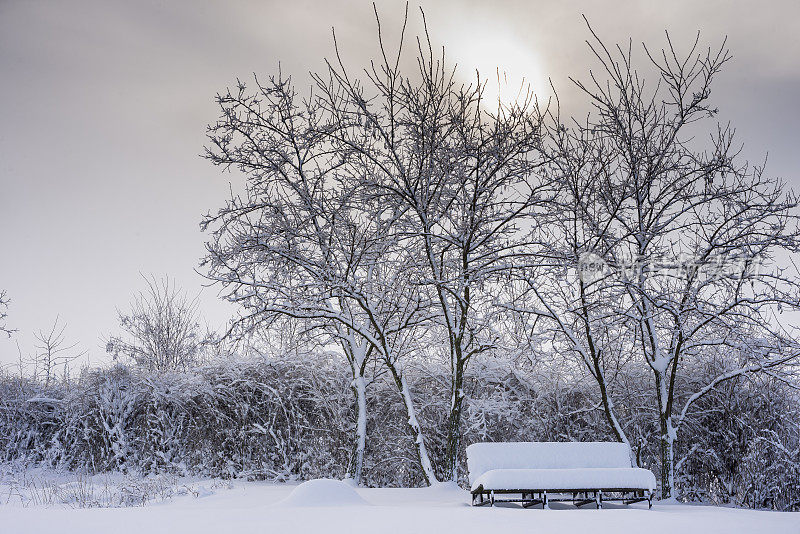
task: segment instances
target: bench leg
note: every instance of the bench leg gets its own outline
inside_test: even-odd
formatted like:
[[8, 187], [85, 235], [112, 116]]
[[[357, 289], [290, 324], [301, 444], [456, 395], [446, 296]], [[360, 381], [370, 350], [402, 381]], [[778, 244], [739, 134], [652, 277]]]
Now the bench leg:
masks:
[[549, 509], [547, 492], [545, 491], [543, 494], [542, 501], [543, 509]]
[[648, 503], [648, 507], [652, 509], [652, 493], [650, 492], [640, 490], [638, 491], [631, 492], [631, 495], [623, 498], [623, 503], [626, 505], [647, 501]]
[[538, 498], [535, 497], [534, 493], [528, 493], [522, 494], [523, 501], [521, 506], [524, 508], [529, 508], [541, 503], [543, 507], [546, 506], [546, 494], [543, 496], [542, 492], [539, 492]]
[[487, 497], [486, 497], [483, 493], [479, 494], [479, 502], [473, 505], [476, 506], [484, 506], [488, 505], [492, 506], [493, 504], [493, 500], [491, 497]]
[[491, 491], [489, 500], [490, 502], [490, 507], [494, 507], [495, 497], [494, 491]]
[[600, 490], [595, 493], [595, 497], [596, 507], [598, 509], [602, 509], [602, 491]]
[[480, 491], [472, 494], [472, 506], [484, 506], [488, 504], [493, 504], [493, 500], [485, 496], [490, 492]]
[[522, 503], [522, 507], [525, 508], [529, 508], [534, 506], [543, 502], [543, 501], [540, 493], [540, 498], [535, 498], [533, 493], [529, 494], [527, 494], [529, 498], [528, 500]]

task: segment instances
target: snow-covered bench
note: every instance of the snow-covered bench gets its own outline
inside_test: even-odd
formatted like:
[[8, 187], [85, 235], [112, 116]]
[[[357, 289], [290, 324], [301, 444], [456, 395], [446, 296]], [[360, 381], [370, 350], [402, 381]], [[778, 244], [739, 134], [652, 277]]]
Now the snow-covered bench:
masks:
[[540, 503], [546, 508], [548, 501], [570, 501], [579, 506], [593, 502], [601, 509], [603, 500], [617, 500], [628, 504], [645, 501], [652, 507], [652, 496], [656, 486], [655, 478], [650, 470], [632, 467], [630, 447], [624, 443], [596, 442], [557, 443], [553, 442], [520, 442], [516, 443], [476, 443], [466, 448], [473, 505], [492, 505], [496, 502], [520, 502], [526, 508]]

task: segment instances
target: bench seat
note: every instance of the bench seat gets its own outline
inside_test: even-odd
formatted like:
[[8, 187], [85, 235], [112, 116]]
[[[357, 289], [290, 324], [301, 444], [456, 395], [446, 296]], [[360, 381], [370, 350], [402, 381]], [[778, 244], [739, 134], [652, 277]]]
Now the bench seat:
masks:
[[472, 484], [473, 492], [481, 487], [484, 491], [501, 490], [549, 491], [553, 493], [602, 489], [609, 491], [624, 491], [642, 490], [652, 492], [656, 487], [656, 481], [652, 472], [646, 469], [627, 467], [629, 468], [581, 468], [551, 469], [496, 469], [487, 471], [478, 477]]

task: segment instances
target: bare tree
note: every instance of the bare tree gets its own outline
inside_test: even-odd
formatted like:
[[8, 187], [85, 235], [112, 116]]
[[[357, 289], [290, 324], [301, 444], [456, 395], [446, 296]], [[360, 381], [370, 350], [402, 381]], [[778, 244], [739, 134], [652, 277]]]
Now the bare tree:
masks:
[[69, 377], [69, 364], [79, 358], [85, 355], [87, 351], [77, 351], [78, 343], [67, 344], [65, 334], [66, 324], [62, 324], [58, 316], [49, 330], [39, 330], [34, 334], [35, 344], [35, 353], [27, 359], [27, 363], [33, 367], [33, 375], [36, 380], [40, 381], [48, 388], [58, 377], [59, 369], [62, 373], [62, 379], [66, 381]]
[[444, 470], [447, 479], [456, 479], [460, 445], [464, 374], [471, 358], [496, 346], [497, 336], [490, 319], [496, 311], [493, 285], [524, 253], [528, 229], [536, 223], [535, 210], [547, 197], [546, 185], [534, 171], [538, 163], [539, 117], [532, 94], [522, 89], [520, 99], [510, 104], [484, 101], [485, 80], [478, 75], [475, 84], [466, 86], [456, 83], [454, 70], [448, 66], [443, 52], [435, 54], [428, 33], [417, 39], [416, 72], [405, 73], [400, 66], [403, 49], [403, 36], [395, 53], [388, 56], [378, 20], [380, 55], [364, 72], [363, 80], [348, 73], [337, 53], [337, 61], [329, 64], [328, 77], [316, 76], [317, 87], [337, 127], [330, 133], [342, 151], [351, 151], [364, 168], [364, 186], [385, 205], [392, 206], [403, 216], [398, 223], [415, 253], [408, 265], [436, 307], [437, 325], [451, 372], [447, 449]]
[[366, 442], [366, 374], [369, 362], [377, 358], [387, 365], [403, 398], [409, 416], [408, 425], [426, 481], [436, 481], [411, 396], [398, 362], [410, 329], [416, 327], [423, 308], [420, 299], [412, 295], [414, 288], [401, 280], [408, 261], [395, 229], [397, 217], [391, 208], [381, 207], [363, 194], [363, 168], [345, 152], [334, 152], [329, 131], [336, 126], [318, 98], [298, 99], [290, 81], [279, 75], [262, 84], [257, 78], [255, 91], [249, 93], [244, 83], [217, 98], [224, 114], [218, 123], [210, 128], [211, 143], [206, 156], [216, 165], [236, 166], [248, 176], [245, 196], [234, 195], [216, 215], [206, 217], [202, 226], [213, 231], [206, 260], [209, 278], [226, 287], [225, 298], [242, 306], [243, 314], [232, 326], [228, 335], [266, 329], [280, 317], [289, 317], [307, 323], [309, 332], [325, 343], [339, 344], [350, 367], [357, 410], [356, 432], [349, 476], [360, 483]]
[[[780, 182], [766, 177], [761, 168], [739, 163], [731, 127], [715, 125], [710, 129], [710, 144], [704, 146], [697, 138], [705, 122], [717, 115], [710, 103], [712, 81], [730, 58], [724, 44], [716, 49], [700, 50], [699, 35], [686, 55], [680, 55], [667, 36], [667, 46], [656, 55], [644, 48], [648, 62], [659, 80], [649, 87], [634, 65], [631, 46], [609, 50], [593, 32], [594, 40], [588, 45], [598, 58], [605, 80], [592, 75], [591, 83], [576, 82], [589, 98], [595, 112], [582, 130], [602, 145], [605, 171], [604, 201], [612, 219], [607, 241], [594, 251], [615, 275], [628, 296], [617, 309], [629, 322], [638, 353], [652, 373], [660, 433], [662, 497], [674, 496], [674, 449], [679, 427], [692, 404], [724, 381], [750, 372], [779, 373], [798, 357], [797, 344], [784, 333], [776, 317], [780, 307], [798, 308], [798, 274], [773, 263], [798, 251], [797, 200]], [[729, 368], [688, 397], [676, 420], [676, 382], [689, 363], [721, 347], [727, 347]]]
[[124, 334], [110, 337], [105, 349], [116, 358], [121, 357], [127, 358], [143, 368], [162, 371], [186, 369], [197, 362], [206, 338], [201, 334], [197, 298], [191, 299], [167, 277], [158, 280], [154, 276], [144, 277], [147, 288], [135, 296], [127, 313], [118, 312], [120, 326]]
[[345, 341], [344, 350], [354, 367], [355, 381], [362, 375], [366, 356], [373, 352], [385, 363], [404, 399], [423, 474], [430, 483], [435, 479], [397, 351], [413, 348], [410, 333], [424, 325], [428, 332], [436, 332], [451, 370], [445, 477], [456, 479], [460, 445], [464, 374], [471, 357], [494, 348], [497, 338], [490, 319], [496, 311], [493, 285], [520, 255], [529, 254], [524, 245], [536, 218], [535, 210], [545, 200], [546, 188], [534, 173], [539, 135], [539, 116], [530, 92], [511, 105], [499, 104], [499, 112], [487, 111], [482, 78], [471, 86], [459, 86], [443, 58], [435, 56], [427, 34], [418, 43], [418, 70], [407, 75], [400, 71], [403, 37], [394, 58], [387, 57], [377, 14], [381, 60], [365, 71], [364, 82], [349, 75], [338, 55], [325, 75], [314, 75], [317, 94], [299, 103], [289, 81], [277, 76], [248, 96], [244, 84], [220, 97], [224, 117], [211, 129], [213, 145], [207, 155], [215, 164], [237, 166], [251, 177], [246, 198], [234, 196], [225, 208], [203, 224], [216, 226], [215, 241], [209, 246], [211, 277], [232, 289], [227, 298], [246, 305], [250, 324], [263, 324], [264, 314], [278, 313], [322, 321], [328, 332]]
[[6, 321], [8, 315], [7, 312], [10, 300], [8, 298], [5, 290], [0, 290], [0, 333], [5, 333], [10, 337], [14, 331], [14, 330], [7, 326]]

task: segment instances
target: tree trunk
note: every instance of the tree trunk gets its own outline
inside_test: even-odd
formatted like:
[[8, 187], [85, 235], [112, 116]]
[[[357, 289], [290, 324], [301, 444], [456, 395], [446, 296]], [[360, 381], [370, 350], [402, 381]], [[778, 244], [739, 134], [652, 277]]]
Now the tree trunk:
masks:
[[667, 400], [667, 392], [665, 376], [656, 370], [655, 375], [658, 398], [659, 419], [660, 427], [660, 461], [661, 499], [668, 499], [674, 497], [674, 451], [675, 431], [672, 424], [672, 417], [667, 408], [669, 404]]
[[401, 375], [400, 380], [401, 393], [407, 410], [408, 418], [408, 425], [411, 433], [415, 440], [415, 448], [417, 455], [418, 461], [427, 484], [431, 485], [438, 482], [429, 457], [425, 443], [423, 433], [416, 416], [416, 412], [410, 392], [407, 384], [405, 378]]
[[661, 495], [662, 499], [667, 499], [674, 496], [674, 431], [672, 428], [671, 416], [662, 413], [660, 418], [661, 426], [660, 448], [661, 462]]
[[425, 443], [423, 432], [416, 415], [416, 411], [409, 387], [404, 376], [393, 362], [387, 358], [385, 362], [391, 374], [401, 396], [408, 415], [407, 423], [409, 432], [414, 441], [417, 458], [419, 465], [426, 483], [429, 485], [439, 483], [432, 465]]
[[463, 402], [463, 365], [460, 361], [455, 364], [451, 397], [451, 408], [448, 420], [447, 433], [446, 462], [446, 473], [450, 480], [458, 482], [458, 472], [460, 441], [461, 436], [460, 429], [460, 425]]
[[366, 384], [363, 375], [360, 375], [352, 381], [351, 387], [356, 397], [357, 415], [356, 432], [354, 445], [349, 467], [347, 472], [345, 478], [353, 480], [355, 485], [360, 485], [362, 481], [364, 459], [366, 444], [366, 424], [367, 420], [366, 405]]

